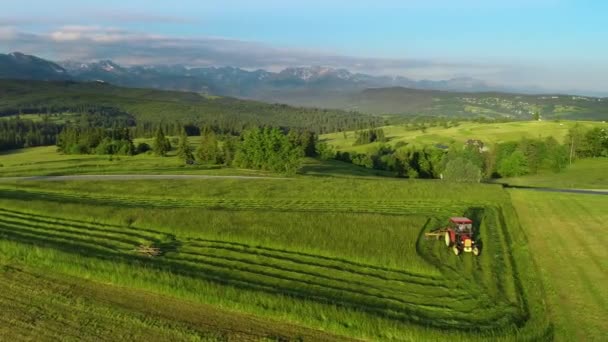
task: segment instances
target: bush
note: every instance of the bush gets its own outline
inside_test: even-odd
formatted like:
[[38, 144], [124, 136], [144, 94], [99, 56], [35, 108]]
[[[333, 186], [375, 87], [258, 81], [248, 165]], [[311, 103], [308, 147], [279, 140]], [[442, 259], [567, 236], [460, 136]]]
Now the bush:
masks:
[[481, 179], [481, 169], [474, 163], [464, 158], [461, 157], [450, 160], [447, 164], [442, 177], [446, 180], [458, 182], [471, 182], [478, 183]]
[[151, 146], [149, 144], [145, 143], [142, 142], [137, 145], [136, 152], [139, 153], [145, 153], [151, 150]]
[[500, 161], [497, 170], [499, 174], [503, 177], [513, 177], [520, 176], [524, 175], [528, 173], [528, 169], [527, 162], [525, 155], [521, 151], [517, 150], [507, 157]]
[[336, 157], [336, 154], [332, 146], [331, 146], [324, 142], [320, 142], [316, 144], [316, 153], [321, 160], [327, 160], [332, 159]]

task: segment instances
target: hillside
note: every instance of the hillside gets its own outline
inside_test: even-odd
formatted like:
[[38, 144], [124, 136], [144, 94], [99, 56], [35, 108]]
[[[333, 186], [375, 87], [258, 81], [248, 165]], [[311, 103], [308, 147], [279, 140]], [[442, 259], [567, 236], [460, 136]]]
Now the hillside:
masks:
[[[598, 127], [608, 127], [606, 123], [587, 121], [569, 121], [565, 120], [560, 122], [548, 121], [524, 121], [501, 123], [481, 123], [465, 122], [449, 128], [439, 127], [428, 127], [424, 131], [403, 125], [394, 125], [382, 127], [389, 144], [394, 145], [400, 142], [413, 145], [430, 145], [441, 144], [448, 145], [454, 141], [463, 143], [470, 139], [480, 140], [486, 144], [509, 141], [515, 141], [524, 138], [555, 137], [559, 142], [563, 142], [569, 128], [577, 124], [585, 128]], [[362, 145], [355, 145], [356, 140], [354, 131], [343, 133], [324, 134], [320, 137], [339, 150], [363, 152], [380, 145], [376, 142]]]
[[102, 82], [81, 83], [72, 81], [54, 82], [0, 80], [0, 116], [13, 116], [17, 114], [78, 113], [86, 112], [91, 108], [102, 108], [106, 111], [122, 113], [131, 116], [138, 122], [148, 122], [155, 123], [165, 121], [200, 124], [207, 123], [243, 127], [252, 124], [282, 126], [311, 129], [320, 132], [330, 132], [349, 127], [353, 128], [364, 125], [381, 123], [381, 118], [346, 111], [291, 107], [286, 105], [264, 103], [227, 97], [214, 97], [195, 93], [118, 87]]
[[467, 117], [506, 118], [525, 120], [532, 119], [534, 114], [538, 112], [543, 119], [608, 120], [608, 99], [592, 97], [565, 95], [531, 95], [490, 92], [476, 93], [451, 92], [393, 87], [368, 89], [357, 93], [345, 94], [334, 94], [326, 97], [318, 97], [319, 102], [311, 102], [311, 94], [302, 94], [294, 95], [288, 102], [294, 104], [314, 103], [319, 106], [379, 114], [418, 115], [428, 115], [466, 118]]

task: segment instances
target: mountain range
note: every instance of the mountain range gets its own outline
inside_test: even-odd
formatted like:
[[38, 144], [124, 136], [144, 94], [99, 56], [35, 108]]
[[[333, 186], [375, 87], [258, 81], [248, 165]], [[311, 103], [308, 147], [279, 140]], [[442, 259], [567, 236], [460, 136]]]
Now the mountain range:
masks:
[[57, 63], [16, 52], [4, 55], [0, 53], [0, 78], [55, 80], [102, 81], [122, 86], [190, 91], [227, 96], [234, 96], [258, 99], [273, 99], [283, 91], [289, 92], [318, 91], [349, 92], [371, 88], [398, 87], [452, 91], [502, 91], [507, 89], [490, 85], [486, 82], [470, 78], [458, 78], [441, 81], [422, 80], [418, 81], [404, 77], [376, 76], [358, 73], [352, 73], [344, 69], [335, 69], [317, 66], [310, 67], [288, 68], [278, 72], [271, 72], [263, 70], [255, 70], [251, 71], [232, 67], [216, 67], [194, 68], [180, 65], [170, 66], [134, 66], [124, 67], [109, 60], [87, 63], [70, 61]]
[[87, 63], [70, 61], [57, 63], [20, 53], [12, 53], [4, 55], [0, 54], [0, 79], [55, 80], [67, 80], [85, 82], [103, 82], [125, 87], [184, 91], [196, 93], [310, 107], [342, 109], [374, 114], [385, 114], [504, 117], [528, 119], [538, 110], [549, 118], [608, 119], [608, 100], [595, 97], [558, 95], [538, 95], [515, 93], [510, 89], [493, 86], [483, 81], [470, 78], [459, 78], [442, 81], [414, 80], [404, 77], [375, 76], [319, 66], [311, 67], [289, 68], [276, 72], [261, 70], [248, 70], [232, 67], [216, 67], [194, 68], [181, 65], [167, 66], [122, 66], [109, 60]]

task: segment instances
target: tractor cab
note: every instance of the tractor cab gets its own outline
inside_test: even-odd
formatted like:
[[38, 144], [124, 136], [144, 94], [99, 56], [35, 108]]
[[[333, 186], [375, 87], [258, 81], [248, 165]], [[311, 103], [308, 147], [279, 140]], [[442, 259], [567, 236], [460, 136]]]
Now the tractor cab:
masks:
[[444, 236], [445, 242], [447, 247], [452, 247], [454, 254], [458, 255], [462, 252], [471, 252], [475, 255], [479, 255], [479, 249], [473, 238], [473, 221], [465, 217], [451, 217]]
[[470, 252], [477, 256], [480, 252], [479, 247], [474, 239], [474, 233], [473, 222], [471, 219], [464, 217], [450, 217], [447, 227], [434, 230], [425, 234], [427, 238], [435, 237], [439, 240], [442, 236], [447, 247], [451, 248], [455, 255], [458, 255], [463, 252]]

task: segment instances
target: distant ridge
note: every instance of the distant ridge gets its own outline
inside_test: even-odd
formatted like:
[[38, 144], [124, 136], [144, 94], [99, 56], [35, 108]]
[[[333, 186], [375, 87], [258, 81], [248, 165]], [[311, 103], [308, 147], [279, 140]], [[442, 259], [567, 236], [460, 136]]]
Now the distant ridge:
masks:
[[0, 78], [5, 79], [17, 79], [40, 80], [66, 80], [71, 78], [68, 72], [62, 67], [55, 63], [36, 57], [17, 52], [6, 54], [0, 54]]

